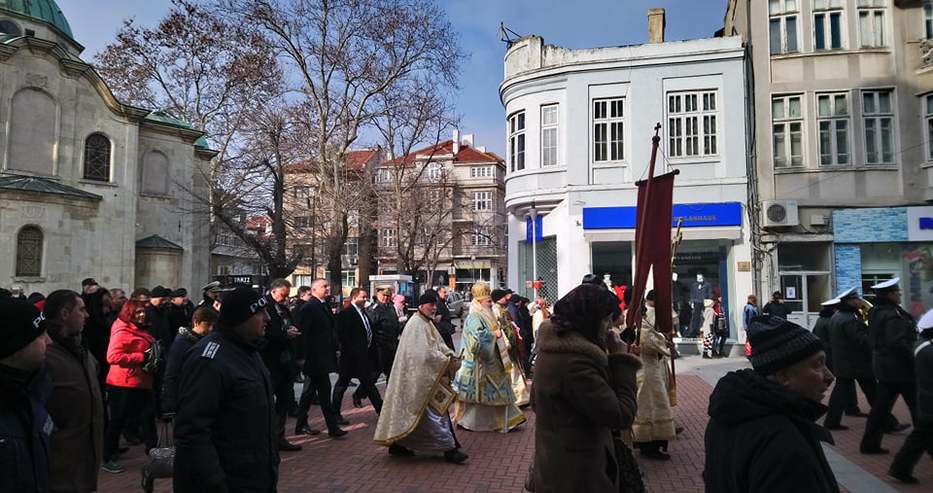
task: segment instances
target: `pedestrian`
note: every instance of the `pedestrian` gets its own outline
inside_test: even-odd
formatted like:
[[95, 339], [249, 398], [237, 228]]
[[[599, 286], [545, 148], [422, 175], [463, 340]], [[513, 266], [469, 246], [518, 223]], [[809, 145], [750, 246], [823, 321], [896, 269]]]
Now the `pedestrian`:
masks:
[[733, 493], [754, 491], [779, 492], [836, 493], [839, 489], [820, 442], [833, 443], [831, 434], [815, 422], [828, 409], [821, 402], [834, 377], [825, 364], [826, 358], [823, 343], [808, 330], [777, 316], [763, 316], [752, 320], [749, 332], [752, 341], [753, 353], [750, 359], [753, 368], [729, 372], [720, 379], [710, 397], [708, 422], [705, 434], [705, 491], [711, 493]]
[[[517, 405], [511, 379], [512, 363], [508, 350], [507, 336], [493, 310], [493, 300], [487, 282], [477, 282], [472, 289], [473, 299], [464, 325], [462, 337], [462, 362], [452, 384], [457, 393], [459, 405], [455, 420], [463, 428], [473, 431], [497, 431], [505, 433], [525, 422], [526, 418]], [[505, 296], [497, 289], [500, 300]]]
[[757, 305], [757, 297], [754, 293], [747, 296], [747, 302], [743, 309], [743, 330], [747, 333], [749, 325], [752, 320], [760, 315], [760, 311]]
[[202, 300], [198, 303], [197, 308], [204, 306], [214, 307], [213, 308], [219, 311], [219, 304], [222, 290], [221, 289], [221, 283], [218, 281], [213, 281], [201, 288], [202, 292]]
[[[55, 425], [49, 445], [50, 461], [49, 492], [89, 493], [98, 490], [98, 476], [102, 458], [104, 426], [103, 398], [98, 378], [98, 365], [93, 355], [81, 345], [81, 337], [89, 316], [82, 298], [78, 293], [68, 290], [57, 290], [48, 295], [43, 312], [47, 333], [53, 339], [46, 352], [46, 368], [52, 383], [52, 391], [47, 403], [47, 409]], [[102, 289], [94, 295], [108, 292]]]
[[80, 340], [84, 347], [88, 349], [95, 360], [97, 364], [98, 375], [97, 376], [100, 389], [106, 389], [106, 377], [109, 370], [109, 364], [107, 364], [107, 352], [109, 345], [111, 330], [113, 324], [111, 315], [112, 305], [111, 293], [105, 289], [100, 289], [93, 293], [81, 295], [83, 304], [88, 315]]
[[780, 291], [773, 292], [771, 300], [765, 305], [762, 311], [762, 315], [772, 315], [786, 320], [791, 311], [789, 307], [784, 302], [782, 292]]
[[514, 295], [510, 289], [497, 289], [490, 292], [493, 303], [493, 312], [497, 319], [498, 327], [505, 337], [509, 361], [508, 365], [511, 383], [517, 406], [521, 407], [527, 405], [530, 399], [530, 391], [527, 385], [522, 364], [522, 357], [520, 347], [522, 343], [520, 332], [509, 311], [510, 300]]
[[887, 453], [887, 450], [881, 447], [883, 432], [898, 396], [902, 397], [911, 415], [913, 423], [916, 424], [916, 378], [914, 373], [913, 352], [917, 336], [916, 323], [912, 316], [900, 307], [901, 293], [899, 286], [899, 277], [870, 286], [876, 295], [876, 303], [868, 312], [868, 333], [872, 354], [872, 368], [877, 381], [877, 391], [867, 420], [863, 437], [860, 446], [861, 453]]
[[164, 380], [162, 400], [162, 411], [166, 418], [173, 418], [177, 410], [178, 388], [181, 377], [181, 370], [187, 358], [189, 350], [203, 338], [212, 332], [219, 314], [211, 306], [203, 306], [196, 309], [193, 315], [190, 329], [183, 326], [178, 329], [178, 334], [173, 342], [167, 358]]
[[170, 300], [171, 291], [160, 285], [152, 289], [147, 310], [147, 320], [151, 332], [161, 344], [163, 350], [168, 350], [177, 332], [177, 327], [172, 327], [172, 323], [169, 317], [168, 308], [171, 303]]
[[49, 491], [49, 443], [54, 424], [45, 406], [51, 387], [43, 366], [46, 358], [47, 346], [51, 343], [40, 311], [28, 301], [0, 296], [0, 317], [4, 321], [0, 326], [0, 411], [0, 492], [37, 493]]
[[400, 331], [404, 330], [404, 326], [408, 319], [408, 316], [406, 310], [406, 300], [404, 296], [400, 294], [395, 294], [397, 295], [392, 296], [392, 300], [398, 320], [400, 328]]
[[533, 340], [537, 341], [540, 327], [543, 323], [543, 322], [551, 318], [550, 308], [546, 299], [538, 297], [535, 302], [537, 307], [537, 309], [532, 317]]
[[294, 402], [294, 369], [289, 341], [302, 335], [298, 328], [294, 326], [293, 317], [287, 306], [288, 298], [291, 287], [290, 282], [284, 279], [274, 279], [270, 283], [265, 305], [265, 309], [268, 313], [270, 320], [265, 329], [264, 341], [260, 350], [261, 357], [270, 374], [275, 398], [275, 412], [276, 416], [275, 429], [279, 451], [300, 451], [302, 446], [288, 442], [285, 436], [285, 428], [289, 410]]
[[[833, 359], [832, 356], [829, 331], [832, 317], [835, 313], [841, 301], [837, 298], [822, 302], [818, 318], [813, 327], [813, 333], [823, 342], [827, 358], [827, 367], [836, 374], [832, 363]], [[852, 391], [847, 400], [848, 403], [844, 412], [846, 416], [866, 418], [868, 414], [861, 411], [858, 407], [858, 400], [855, 387], [852, 387]]]
[[719, 358], [728, 357], [725, 353], [725, 347], [729, 334], [728, 319], [722, 311], [722, 298], [717, 298], [713, 307], [715, 314], [715, 318], [713, 326], [713, 349], [712, 354], [714, 358]]
[[518, 346], [519, 360], [523, 370], [527, 374], [529, 374], [531, 350], [534, 342], [534, 336], [532, 328], [532, 318], [528, 308], [528, 299], [518, 295], [513, 295], [509, 301], [508, 308], [509, 313], [518, 329]]
[[300, 286], [297, 291], [297, 294], [292, 301], [290, 308], [293, 314], [297, 314], [301, 307], [311, 299], [312, 295], [310, 286]]
[[123, 304], [128, 300], [124, 290], [119, 288], [110, 288], [111, 300], [111, 309], [107, 319], [111, 325], [122, 308]]
[[636, 416], [636, 372], [641, 365], [637, 357], [627, 353], [627, 347], [611, 327], [613, 314], [618, 308], [618, 300], [611, 292], [597, 285], [582, 284], [555, 303], [553, 316], [541, 326], [537, 340], [538, 352], [533, 404], [536, 416], [534, 462], [531, 474], [536, 493], [590, 492], [601, 493], [628, 491], [621, 483], [620, 466], [623, 461], [612, 431], [628, 429]]
[[350, 308], [339, 313], [337, 317], [337, 332], [340, 345], [339, 378], [334, 387], [333, 404], [337, 412], [338, 421], [344, 420], [340, 411], [344, 395], [352, 379], [359, 379], [359, 387], [353, 398], [355, 404], [361, 404], [361, 397], [368, 397], [378, 415], [381, 411], [383, 402], [376, 386], [371, 368], [378, 362], [378, 351], [374, 344], [374, 334], [372, 325], [364, 307], [369, 294], [361, 288], [356, 287], [351, 290], [350, 295], [351, 304]]
[[913, 470], [925, 451], [933, 457], [933, 309], [922, 316], [917, 326], [919, 340], [913, 352], [917, 389], [916, 416], [914, 428], [896, 455], [888, 471], [888, 475], [905, 483], [918, 483], [917, 479], [913, 477]]
[[324, 279], [316, 279], [312, 284], [312, 299], [303, 306], [298, 316], [299, 326], [302, 335], [305, 359], [303, 372], [306, 376], [299, 402], [295, 433], [313, 435], [320, 432], [308, 426], [308, 417], [312, 396], [316, 392], [330, 438], [340, 438], [348, 433], [340, 428], [340, 424], [350, 424], [345, 420], [339, 420], [332, 401], [330, 373], [337, 371], [337, 357], [336, 322], [327, 300], [330, 295], [330, 283]]
[[448, 289], [442, 285], [434, 290], [437, 299], [436, 308], [436, 313], [434, 323], [435, 326], [440, 333], [445, 343], [452, 350], [454, 350], [453, 335], [455, 331], [450, 310], [447, 304]]
[[[187, 290], [183, 288], [178, 288], [170, 293], [169, 298], [170, 302], [166, 308], [166, 317], [168, 321], [168, 326], [172, 332], [172, 342], [177, 335], [178, 329], [182, 327], [190, 328], [194, 307], [187, 297]], [[164, 349], [169, 352], [170, 348], [167, 345]]]
[[376, 292], [376, 303], [372, 305], [368, 313], [373, 330], [374, 343], [379, 355], [378, 367], [372, 369], [374, 373], [381, 371], [388, 381], [390, 376], [401, 333], [398, 315], [391, 303], [392, 293], [390, 289], [383, 289]]
[[147, 452], [156, 446], [154, 377], [158, 369], [159, 356], [155, 337], [148, 331], [147, 308], [138, 301], [127, 301], [113, 327], [107, 354], [107, 360], [110, 366], [106, 380], [110, 413], [110, 421], [104, 437], [104, 463], [101, 468], [108, 473], [122, 473], [124, 469], [117, 461], [119, 450], [119, 441], [125, 425], [130, 418], [138, 418], [142, 440]]
[[700, 333], [702, 340], [702, 358], [709, 359], [713, 357], [714, 335], [716, 316], [715, 310], [713, 309], [714, 303], [710, 298], [703, 301], [703, 312], [702, 323], [700, 327]]
[[645, 312], [639, 336], [639, 345], [642, 364], [638, 380], [637, 403], [637, 415], [632, 426], [635, 444], [643, 457], [656, 460], [669, 460], [671, 456], [666, 453], [669, 441], [675, 439], [676, 433], [668, 390], [670, 375], [670, 348], [672, 344], [666, 336], [656, 328], [656, 309], [653, 289], [647, 293], [645, 303]]
[[387, 447], [390, 455], [407, 458], [417, 453], [443, 453], [446, 462], [458, 464], [468, 460], [468, 455], [461, 451], [448, 411], [454, 395], [451, 389], [451, 378], [457, 369], [458, 361], [453, 352], [445, 343], [433, 323], [438, 300], [429, 293], [425, 293], [418, 300], [419, 306], [400, 339], [395, 370], [406, 377], [390, 379], [386, 391], [386, 399], [375, 430], [374, 442]]
[[174, 491], [178, 493], [228, 492], [275, 492], [278, 476], [279, 454], [278, 440], [272, 430], [275, 419], [271, 379], [259, 353], [262, 338], [270, 318], [266, 308], [269, 299], [248, 286], [240, 285], [227, 295], [217, 320], [217, 329], [193, 345], [182, 368], [175, 425]]

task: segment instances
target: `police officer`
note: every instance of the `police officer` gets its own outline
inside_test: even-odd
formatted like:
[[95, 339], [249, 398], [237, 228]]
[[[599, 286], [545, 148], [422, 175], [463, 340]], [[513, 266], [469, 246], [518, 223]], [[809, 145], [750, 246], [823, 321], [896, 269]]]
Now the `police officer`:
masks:
[[182, 493], [275, 491], [279, 465], [278, 444], [273, 432], [274, 415], [271, 380], [259, 353], [269, 316], [266, 307], [268, 299], [249, 287], [241, 284], [226, 296], [217, 321], [217, 329], [193, 346], [183, 366], [175, 425], [175, 441], [176, 445], [174, 491]]
[[889, 415], [898, 396], [902, 396], [910, 411], [915, 424], [916, 392], [913, 358], [913, 350], [917, 335], [915, 319], [900, 307], [901, 295], [898, 277], [870, 287], [876, 294], [876, 303], [868, 314], [870, 344], [872, 348], [873, 369], [878, 382], [877, 394], [867, 421], [860, 448], [861, 452], [867, 454], [888, 453], [881, 446], [883, 432]]
[[836, 382], [829, 401], [829, 408], [823, 425], [830, 430], [844, 430], [849, 428], [840, 424], [842, 414], [851, 401], [851, 395], [855, 394], [856, 381], [871, 404], [875, 400], [876, 385], [871, 366], [871, 350], [869, 344], [867, 327], [857, 312], [865, 304], [854, 287], [838, 295], [839, 302], [836, 313], [831, 316], [829, 327], [829, 333], [833, 371], [836, 377]]
[[288, 412], [295, 400], [293, 383], [294, 379], [294, 369], [290, 347], [290, 340], [297, 338], [300, 334], [299, 330], [293, 326], [292, 315], [287, 306], [289, 292], [291, 288], [290, 282], [284, 279], [274, 279], [270, 284], [269, 292], [266, 296], [266, 309], [270, 317], [264, 338], [265, 342], [261, 350], [261, 356], [271, 376], [275, 399], [276, 422], [275, 429], [280, 451], [300, 451], [303, 447], [286, 441], [285, 428]]

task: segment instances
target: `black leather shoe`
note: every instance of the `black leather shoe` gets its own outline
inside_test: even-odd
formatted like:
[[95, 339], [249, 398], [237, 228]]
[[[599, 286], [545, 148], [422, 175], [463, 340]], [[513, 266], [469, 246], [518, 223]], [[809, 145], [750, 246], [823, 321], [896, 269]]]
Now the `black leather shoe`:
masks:
[[860, 447], [860, 453], [866, 455], [882, 455], [889, 454], [889, 450], [879, 447]]
[[829, 430], [838, 431], [842, 431], [850, 429], [848, 428], [850, 427], [843, 425], [839, 424], [835, 424], [833, 425], [824, 425], [825, 428]]
[[469, 457], [468, 455], [462, 452], [457, 449], [453, 450], [447, 451], [444, 454], [444, 460], [449, 463], [460, 464], [466, 461]]
[[297, 425], [295, 429], [295, 434], [298, 435], [311, 435], [311, 436], [320, 434], [321, 430], [314, 429], [309, 427], [306, 423], [305, 425]]
[[907, 473], [902, 473], [904, 474], [894, 472], [889, 470], [887, 475], [902, 482], [908, 484], [918, 484], [918, 479], [914, 477]]
[[398, 457], [411, 457], [415, 455], [413, 451], [400, 445], [394, 444], [391, 444], [388, 451], [390, 455]]
[[332, 438], [340, 438], [346, 435], [347, 435], [348, 432], [344, 430], [339, 428], [334, 428], [336, 429], [330, 430], [328, 431], [328, 435]]
[[302, 450], [301, 445], [293, 444], [287, 441], [280, 441], [278, 445], [279, 450], [281, 451], [294, 452]]

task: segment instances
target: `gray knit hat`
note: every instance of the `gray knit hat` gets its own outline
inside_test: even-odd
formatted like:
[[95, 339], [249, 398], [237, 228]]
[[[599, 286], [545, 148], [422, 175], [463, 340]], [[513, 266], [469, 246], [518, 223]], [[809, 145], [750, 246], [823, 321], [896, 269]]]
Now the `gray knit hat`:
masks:
[[767, 375], [790, 366], [811, 356], [816, 353], [825, 349], [821, 340], [805, 328], [776, 316], [761, 316], [753, 319], [749, 325], [748, 333], [752, 350], [752, 354], [749, 358], [755, 371]]

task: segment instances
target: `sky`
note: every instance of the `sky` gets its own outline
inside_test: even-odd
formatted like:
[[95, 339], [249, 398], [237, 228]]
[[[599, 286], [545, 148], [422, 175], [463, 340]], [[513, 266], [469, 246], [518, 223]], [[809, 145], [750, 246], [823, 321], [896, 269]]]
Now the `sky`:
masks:
[[[647, 37], [647, 12], [649, 8], [664, 7], [667, 15], [666, 40], [706, 38], [721, 28], [727, 0], [436, 0], [444, 8], [468, 56], [461, 64], [460, 86], [455, 102], [461, 121], [461, 133], [475, 135], [475, 144], [503, 155], [505, 146], [504, 121], [505, 115], [497, 92], [503, 73], [503, 61], [506, 45], [499, 40], [500, 21], [519, 35], [536, 34], [543, 37], [546, 43], [572, 48], [602, 47], [644, 43]], [[169, 10], [170, 0], [127, 1], [123, 0], [58, 0], [78, 42], [87, 47], [81, 58], [91, 62], [94, 54], [111, 42], [124, 19], [133, 17], [141, 25], [152, 26]]]

